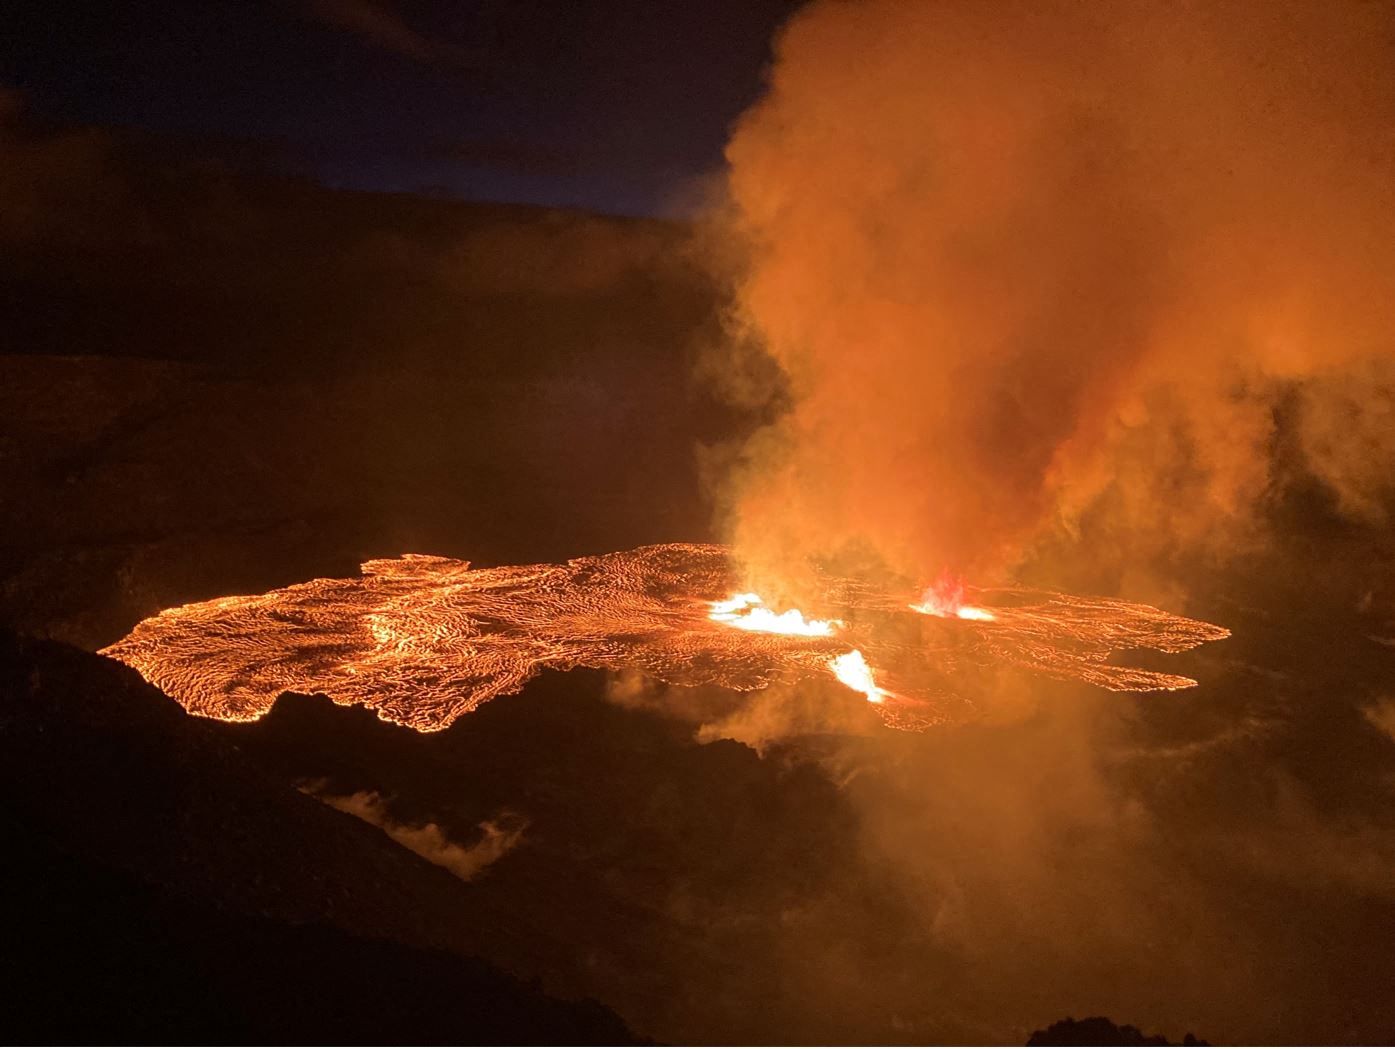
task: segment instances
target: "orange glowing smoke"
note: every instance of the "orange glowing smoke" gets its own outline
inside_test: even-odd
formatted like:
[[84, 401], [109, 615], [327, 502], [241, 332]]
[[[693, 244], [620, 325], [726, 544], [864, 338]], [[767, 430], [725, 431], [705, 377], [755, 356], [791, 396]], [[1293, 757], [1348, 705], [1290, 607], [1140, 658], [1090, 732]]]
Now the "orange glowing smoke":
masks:
[[[755, 580], [792, 578], [806, 559], [865, 549], [900, 571], [922, 571], [928, 554], [984, 577], [1000, 577], [1049, 546], [1146, 570], [1143, 559], [1205, 547], [1227, 555], [1248, 540], [1293, 453], [1337, 494], [1344, 509], [1379, 518], [1395, 458], [1395, 151], [1391, 5], [1384, 3], [1236, 0], [990, 3], [983, 0], [816, 0], [802, 5], [776, 39], [767, 92], [738, 120], [727, 148], [731, 279], [735, 335], [706, 365], [739, 405], [762, 405], [771, 417], [733, 458], [723, 497], [725, 531]], [[1083, 527], [1112, 542], [1076, 544]]]
[[[939, 673], [950, 661], [1013, 666], [1118, 690], [1176, 689], [1196, 684], [1188, 678], [1106, 663], [1111, 652], [1143, 648], [1175, 653], [1228, 635], [1225, 629], [1129, 602], [1012, 590], [979, 591], [971, 595], [985, 617], [935, 620], [909, 611], [907, 595], [880, 592], [850, 580], [826, 579], [826, 605], [845, 611], [840, 619], [808, 619], [796, 609], [776, 614], [754, 594], [738, 593], [728, 549], [719, 546], [670, 544], [552, 564], [472, 570], [468, 562], [418, 555], [366, 562], [358, 579], [318, 579], [261, 595], [223, 598], [169, 609], [143, 622], [104, 653], [130, 665], [193, 713], [233, 721], [259, 719], [283, 692], [326, 695], [340, 704], [364, 704], [387, 720], [422, 730], [438, 730], [495, 696], [516, 692], [543, 668], [637, 669], [664, 682], [753, 690], [780, 679], [833, 678], [867, 698], [889, 725], [918, 728], [967, 716]], [[881, 679], [895, 675], [895, 692]]]

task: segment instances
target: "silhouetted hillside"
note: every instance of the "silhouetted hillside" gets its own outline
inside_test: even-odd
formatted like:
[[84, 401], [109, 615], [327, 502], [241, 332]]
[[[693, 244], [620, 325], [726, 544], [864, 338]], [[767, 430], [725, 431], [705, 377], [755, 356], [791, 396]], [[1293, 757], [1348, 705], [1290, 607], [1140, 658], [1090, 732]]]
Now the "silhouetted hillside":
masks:
[[152, 137], [92, 128], [45, 128], [6, 123], [0, 113], [0, 325], [5, 353], [123, 356], [209, 362], [251, 370], [311, 374], [353, 363], [416, 362], [466, 355], [476, 373], [554, 368], [577, 352], [579, 336], [601, 343], [627, 339], [638, 356], [655, 336], [704, 319], [711, 293], [678, 248], [686, 232], [676, 224], [508, 204], [475, 204], [412, 195], [339, 191], [311, 182], [226, 164]]
[[85, 1041], [617, 1042], [631, 1037], [614, 1015], [597, 1006], [561, 1003], [485, 964], [455, 954], [472, 936], [461, 881], [394, 844], [377, 830], [332, 809], [265, 774], [211, 723], [196, 719], [120, 665], [52, 643], [35, 643], [0, 636], [0, 786], [6, 798], [4, 826], [10, 887], [3, 895], [6, 1016], [13, 1022], [42, 1022], [46, 1039]]
[[57, 852], [23, 826], [5, 826], [9, 888], [0, 904], [7, 932], [0, 959], [6, 1018], [12, 1030], [39, 1032], [53, 1042], [316, 1044], [631, 1044], [634, 1038], [614, 1014], [594, 1002], [563, 1003], [477, 960], [353, 936], [327, 926], [295, 924], [215, 908], [176, 894], [151, 888], [113, 871]]
[[[805, 1041], [819, 1037], [797, 997], [780, 990], [780, 970], [794, 963], [819, 972], [824, 964], [816, 952], [797, 963], [786, 957], [790, 936], [801, 940], [807, 928], [852, 921], [862, 928], [895, 928], [895, 906], [882, 898], [876, 881], [845, 877], [844, 844], [856, 835], [852, 811], [821, 769], [795, 749], [765, 755], [730, 739], [699, 745], [688, 725], [653, 712], [630, 711], [605, 700], [603, 673], [544, 674], [519, 695], [499, 698], [438, 733], [420, 733], [381, 721], [365, 709], [338, 707], [323, 697], [284, 695], [261, 722], [221, 726], [246, 757], [289, 781], [311, 781], [329, 795], [371, 791], [384, 799], [390, 816], [405, 825], [436, 824], [450, 840], [468, 844], [480, 837], [480, 824], [504, 815], [524, 825], [520, 844], [468, 885], [467, 906], [487, 959], [512, 971], [535, 973], [560, 994], [597, 997], [622, 1015], [638, 1033], [665, 1041], [741, 1041], [747, 1032], [775, 1040]], [[855, 1031], [824, 1024], [825, 1037], [852, 1041]], [[797, 926], [773, 927], [771, 916], [799, 913]]]
[[1211, 1043], [1198, 1040], [1189, 1032], [1180, 1043], [1174, 1043], [1159, 1035], [1148, 1036], [1132, 1025], [1117, 1025], [1105, 1017], [1097, 1016], [1078, 1020], [1071, 1018], [1059, 1021], [1042, 1030], [1035, 1031], [1026, 1044], [1033, 1046], [1206, 1046]]

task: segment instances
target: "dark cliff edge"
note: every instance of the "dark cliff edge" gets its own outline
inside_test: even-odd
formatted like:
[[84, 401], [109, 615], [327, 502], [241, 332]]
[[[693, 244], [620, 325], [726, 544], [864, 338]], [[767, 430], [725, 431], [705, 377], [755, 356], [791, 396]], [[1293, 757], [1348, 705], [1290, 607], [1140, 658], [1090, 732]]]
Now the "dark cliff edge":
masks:
[[465, 884], [398, 847], [378, 831], [321, 804], [257, 769], [210, 723], [191, 717], [125, 667], [62, 645], [3, 635], [0, 639], [0, 784], [5, 792], [6, 887], [0, 898], [5, 929], [0, 964], [5, 1013], [14, 1030], [42, 1030], [46, 1041], [112, 1041], [581, 1044], [633, 1043], [634, 1037], [614, 1014], [594, 1002], [566, 1002], [454, 948], [468, 941], [463, 910], [455, 906]]

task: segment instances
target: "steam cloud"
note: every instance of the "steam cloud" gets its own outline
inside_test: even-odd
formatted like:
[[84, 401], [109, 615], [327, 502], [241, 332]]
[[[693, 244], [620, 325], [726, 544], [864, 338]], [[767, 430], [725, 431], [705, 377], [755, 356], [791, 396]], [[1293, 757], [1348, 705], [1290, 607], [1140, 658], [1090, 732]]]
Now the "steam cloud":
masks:
[[431, 863], [444, 868], [462, 880], [468, 881], [516, 847], [522, 839], [527, 824], [506, 813], [480, 824], [481, 838], [468, 847], [453, 841], [439, 825], [433, 822], [414, 824], [394, 819], [385, 800], [374, 791], [361, 791], [346, 795], [331, 794], [306, 786], [306, 791], [334, 809], [353, 816], [380, 829], [396, 842]]
[[1253, 510], [1276, 482], [1276, 454], [1284, 445], [1355, 514], [1379, 513], [1378, 493], [1395, 455], [1391, 354], [1395, 317], [1395, 79], [1388, 5], [1347, 3], [931, 3], [823, 1], [804, 8], [779, 37], [768, 95], [740, 121], [729, 144], [731, 220], [744, 254], [736, 320], [784, 373], [789, 408], [747, 445], [729, 486], [731, 534], [757, 574], [788, 579], [801, 559], [862, 546], [899, 569], [929, 576], [947, 566], [985, 578], [1014, 568], [1046, 537], [1100, 514], [1129, 535], [1133, 555], [1219, 538], [1231, 545], [1247, 537]]

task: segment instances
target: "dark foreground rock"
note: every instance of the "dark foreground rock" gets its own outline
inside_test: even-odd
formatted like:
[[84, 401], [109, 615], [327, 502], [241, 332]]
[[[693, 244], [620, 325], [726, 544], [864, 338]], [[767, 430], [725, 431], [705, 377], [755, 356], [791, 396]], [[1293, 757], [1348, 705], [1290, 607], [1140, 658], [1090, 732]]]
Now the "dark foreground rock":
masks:
[[1117, 1025], [1103, 1015], [1076, 1020], [1068, 1017], [1045, 1028], [1034, 1032], [1026, 1044], [1032, 1046], [1206, 1046], [1210, 1043], [1196, 1039], [1191, 1033], [1186, 1034], [1182, 1042], [1176, 1044], [1159, 1035], [1147, 1035], [1132, 1025]]
[[194, 719], [123, 667], [65, 646], [0, 637], [0, 783], [7, 801], [0, 828], [7, 843], [6, 888], [0, 895], [0, 981], [8, 1023], [53, 1042], [629, 1043], [634, 1038], [614, 1014], [594, 1003], [566, 1003], [454, 948], [467, 942], [466, 911], [455, 906], [464, 883], [394, 844], [377, 830], [329, 808], [258, 770], [210, 723]]

